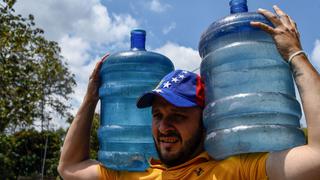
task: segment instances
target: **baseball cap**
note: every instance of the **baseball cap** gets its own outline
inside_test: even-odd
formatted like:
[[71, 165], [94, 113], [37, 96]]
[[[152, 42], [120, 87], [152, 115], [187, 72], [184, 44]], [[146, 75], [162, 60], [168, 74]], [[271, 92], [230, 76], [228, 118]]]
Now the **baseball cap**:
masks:
[[153, 101], [156, 95], [162, 97], [167, 101], [175, 106], [180, 107], [191, 107], [198, 106], [202, 108], [204, 107], [204, 85], [202, 81], [200, 76], [192, 72], [184, 70], [175, 70], [166, 75], [160, 82], [156, 88], [149, 92], [145, 93], [139, 97], [136, 104], [138, 108], [144, 108], [152, 106]]

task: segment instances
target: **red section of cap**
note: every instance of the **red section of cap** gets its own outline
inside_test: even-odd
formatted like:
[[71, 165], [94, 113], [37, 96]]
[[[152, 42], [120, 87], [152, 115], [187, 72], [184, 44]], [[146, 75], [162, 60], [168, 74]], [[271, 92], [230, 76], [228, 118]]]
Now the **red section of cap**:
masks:
[[203, 108], [204, 106], [204, 101], [205, 97], [204, 90], [204, 83], [202, 81], [200, 76], [198, 75], [197, 74], [197, 79], [196, 94], [196, 101], [199, 106]]

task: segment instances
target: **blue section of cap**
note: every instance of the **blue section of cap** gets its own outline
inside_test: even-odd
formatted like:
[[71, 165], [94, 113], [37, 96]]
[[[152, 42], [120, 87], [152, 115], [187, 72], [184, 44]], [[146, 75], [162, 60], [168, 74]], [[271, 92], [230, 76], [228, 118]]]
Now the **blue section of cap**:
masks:
[[196, 103], [189, 100], [174, 93], [172, 91], [164, 90], [164, 92], [163, 93], [159, 93], [152, 91], [153, 92], [148, 92], [144, 94], [138, 99], [137, 103], [137, 107], [140, 108], [144, 108], [152, 106], [153, 101], [155, 97], [155, 96], [159, 96], [163, 98], [167, 101], [173, 105], [177, 107], [191, 107], [198, 106]]
[[156, 89], [153, 90], [144, 94], [138, 99], [137, 104], [137, 108], [143, 108], [151, 106], [155, 96], [160, 96], [175, 106], [180, 107], [191, 107], [198, 106], [196, 98], [197, 78], [197, 74], [191, 72], [180, 70], [175, 70], [164, 77], [159, 84]]
[[159, 95], [175, 106], [180, 107], [193, 107], [198, 105], [190, 99], [181, 96], [173, 91], [171, 91], [167, 89], [163, 89], [163, 93], [156, 93]]

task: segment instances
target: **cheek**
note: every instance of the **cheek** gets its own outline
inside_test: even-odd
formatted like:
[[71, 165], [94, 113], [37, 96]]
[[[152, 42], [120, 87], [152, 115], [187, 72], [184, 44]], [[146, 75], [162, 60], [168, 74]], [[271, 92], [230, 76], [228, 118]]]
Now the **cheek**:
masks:
[[151, 126], [152, 130], [152, 133], [153, 137], [156, 137], [157, 133], [157, 127], [155, 123], [152, 123], [152, 128]]
[[193, 124], [192, 126], [187, 126], [183, 128], [181, 128], [179, 132], [184, 141], [186, 141], [190, 139], [194, 136], [195, 136], [197, 132], [198, 132], [200, 127], [197, 125]]

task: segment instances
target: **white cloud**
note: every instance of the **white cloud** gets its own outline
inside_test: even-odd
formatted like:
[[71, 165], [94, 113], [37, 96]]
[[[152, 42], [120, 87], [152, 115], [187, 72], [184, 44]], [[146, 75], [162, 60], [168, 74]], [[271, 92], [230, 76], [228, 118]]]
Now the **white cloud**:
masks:
[[312, 63], [319, 73], [320, 73], [320, 41], [318, 38], [315, 42], [315, 44], [311, 57], [311, 61]]
[[176, 28], [176, 23], [174, 22], [169, 25], [169, 26], [164, 28], [162, 32], [164, 33], [162, 34], [167, 34], [172, 30]]
[[165, 12], [168, 8], [172, 7], [169, 4], [161, 3], [160, 0], [152, 0], [149, 4], [149, 6], [150, 10], [155, 12], [158, 13]]
[[90, 59], [89, 58], [89, 54], [87, 53], [90, 47], [90, 44], [82, 39], [81, 37], [71, 37], [68, 35], [64, 35], [59, 41], [59, 42], [61, 49], [61, 54], [65, 57], [68, 64], [72, 66], [81, 66], [84, 64], [84, 60]]
[[105, 52], [106, 50], [117, 49], [123, 49], [124, 46], [129, 47], [128, 45], [130, 30], [138, 26], [138, 22], [134, 18], [127, 14], [116, 14], [108, 12], [107, 7], [101, 4], [100, 0], [65, 0], [61, 1], [53, 0], [48, 0], [44, 1], [40, 0], [25, 0], [21, 1], [18, 1], [15, 5], [16, 12], [25, 16], [29, 14], [34, 14], [36, 26], [44, 29], [45, 35], [49, 40], [58, 41], [61, 48], [61, 52], [69, 66], [71, 72], [75, 74], [77, 85], [75, 92], [72, 96], [72, 102], [73, 108], [72, 113], [75, 114], [84, 96], [86, 90], [88, 79], [96, 63]]
[[80, 1], [74, 0], [66, 0], [62, 1], [50, 0], [43, 1], [39, 0], [26, 0], [17, 2], [16, 11], [25, 15], [31, 13], [36, 17], [36, 25], [45, 29], [46, 35], [49, 39], [58, 40], [67, 34], [71, 36], [78, 36], [85, 40], [90, 42], [108, 44], [125, 40], [129, 35], [130, 30], [138, 25], [137, 21], [129, 15], [109, 14], [107, 7], [103, 6], [99, 0], [84, 0]]
[[177, 44], [171, 42], [167, 42], [165, 45], [159, 48], [154, 50], [155, 51], [160, 53], [168, 57], [174, 63], [175, 69], [182, 69], [191, 71], [196, 69], [200, 67], [201, 59], [198, 53], [198, 51], [188, 47], [181, 46]]

